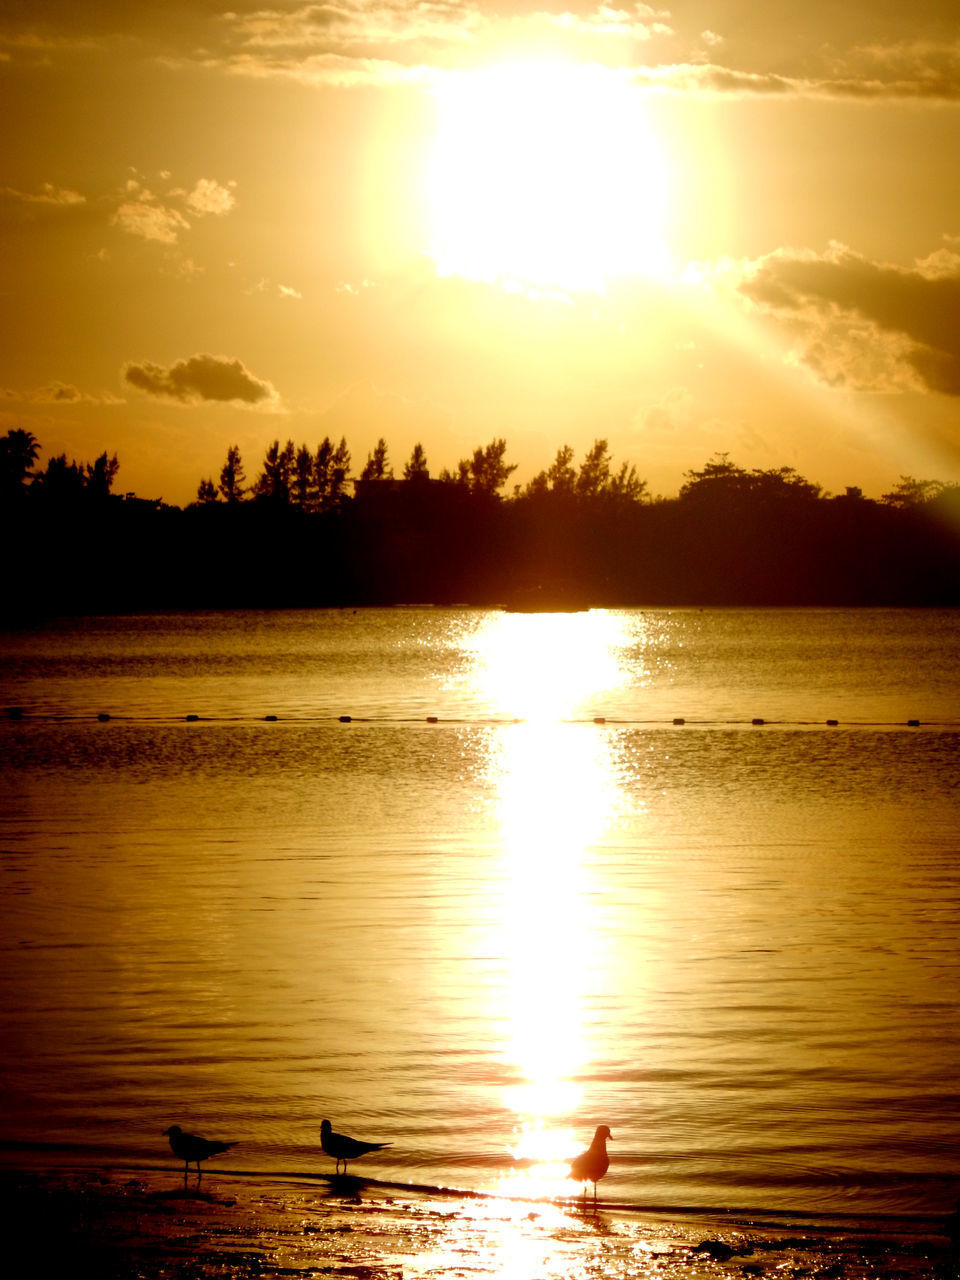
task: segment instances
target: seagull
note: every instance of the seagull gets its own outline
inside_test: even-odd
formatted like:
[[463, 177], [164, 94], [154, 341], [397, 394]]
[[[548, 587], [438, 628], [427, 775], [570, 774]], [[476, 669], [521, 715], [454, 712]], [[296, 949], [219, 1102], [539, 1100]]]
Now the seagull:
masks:
[[235, 1142], [225, 1142], [208, 1140], [200, 1136], [183, 1132], [179, 1125], [173, 1125], [163, 1132], [165, 1136], [169, 1136], [170, 1145], [174, 1154], [185, 1161], [184, 1175], [186, 1176], [190, 1162], [196, 1162], [198, 1177], [200, 1176], [200, 1162], [214, 1155], [224, 1152], [236, 1144]]
[[341, 1160], [344, 1167], [342, 1171], [346, 1174], [348, 1160], [358, 1158], [369, 1152], [381, 1150], [391, 1143], [371, 1143], [358, 1140], [332, 1131], [331, 1121], [324, 1119], [321, 1124], [321, 1146], [324, 1152], [336, 1159], [336, 1171], [339, 1175]]
[[596, 1184], [606, 1173], [609, 1166], [609, 1158], [606, 1149], [606, 1140], [613, 1137], [607, 1125], [600, 1125], [596, 1129], [591, 1146], [575, 1157], [570, 1164], [570, 1177], [583, 1184], [583, 1194], [585, 1199], [587, 1182], [592, 1181], [594, 1185], [594, 1202], [597, 1194]]

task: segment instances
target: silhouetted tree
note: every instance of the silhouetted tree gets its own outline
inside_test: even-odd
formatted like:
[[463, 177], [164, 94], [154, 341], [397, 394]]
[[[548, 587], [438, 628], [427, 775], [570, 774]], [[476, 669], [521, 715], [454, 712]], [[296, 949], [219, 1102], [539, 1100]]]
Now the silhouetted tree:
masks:
[[17, 428], [8, 431], [0, 440], [0, 492], [7, 499], [24, 490], [28, 476], [32, 473], [39, 451], [40, 446], [36, 438], [31, 432]]
[[624, 462], [617, 473], [609, 477], [607, 484], [607, 489], [611, 496], [630, 502], [641, 502], [647, 499], [647, 482], [638, 476], [635, 466]]
[[316, 508], [316, 488], [314, 474], [313, 456], [307, 444], [302, 444], [296, 454], [293, 467], [292, 490], [293, 500], [296, 506], [303, 510], [311, 510]]
[[405, 465], [403, 475], [404, 480], [421, 480], [429, 478], [429, 473], [426, 456], [422, 444], [418, 442], [414, 446], [409, 460]]
[[334, 447], [328, 436], [318, 445], [314, 458], [314, 488], [317, 506], [321, 510], [325, 510], [329, 503], [329, 496], [331, 477], [331, 470]]
[[748, 473], [729, 460], [729, 455], [725, 452], [714, 455], [700, 471], [692, 470], [684, 473], [687, 481], [680, 487], [679, 496], [680, 501], [693, 501], [725, 499], [729, 500], [745, 493], [748, 487]]
[[37, 475], [34, 481], [34, 488], [50, 503], [64, 503], [75, 499], [84, 493], [85, 485], [85, 476], [83, 467], [75, 461], [68, 462], [65, 453], [50, 458], [45, 469]]
[[340, 506], [346, 495], [346, 487], [350, 474], [350, 454], [345, 438], [341, 438], [340, 442], [333, 451], [330, 461], [327, 506], [332, 509]]
[[755, 469], [749, 474], [748, 490], [762, 500], [786, 499], [791, 501], [815, 499], [821, 495], [821, 486], [808, 481], [791, 466], [785, 466], [775, 469]]
[[95, 498], [104, 499], [109, 496], [113, 482], [119, 469], [119, 463], [116, 453], [110, 458], [105, 451], [96, 458], [93, 464], [87, 464], [85, 468], [85, 486], [88, 492]]
[[295, 447], [292, 440], [288, 440], [285, 446], [281, 447], [278, 439], [267, 448], [261, 473], [254, 486], [255, 497], [284, 505], [288, 504], [290, 500], [292, 477], [295, 458]]
[[495, 497], [498, 491], [516, 468], [516, 464], [508, 465], [504, 463], [504, 456], [507, 448], [505, 439], [497, 438], [484, 448], [480, 447], [476, 448], [471, 459], [460, 459], [456, 474], [452, 474], [445, 470], [441, 473], [441, 480], [468, 487], [472, 493]]
[[608, 444], [607, 439], [597, 439], [585, 456], [576, 479], [575, 490], [578, 497], [585, 498], [592, 498], [604, 491], [609, 479], [609, 467]]
[[536, 474], [523, 491], [524, 497], [535, 497], [549, 492], [560, 497], [572, 497], [575, 491], [576, 473], [572, 465], [574, 450], [568, 445], [564, 445], [558, 451], [554, 461], [549, 468]]
[[360, 475], [360, 480], [379, 480], [392, 478], [393, 472], [388, 463], [387, 456], [387, 446], [385, 440], [381, 437], [378, 441], [372, 454], [369, 455]]
[[577, 477], [573, 466], [574, 450], [566, 444], [559, 449], [553, 462], [546, 473], [548, 485], [551, 491], [563, 496], [572, 496], [575, 491]]
[[[0, 438], [0, 464], [19, 501], [0, 503], [5, 546], [29, 545], [47, 573], [8, 578], [8, 608], [87, 609], [468, 601], [472, 603], [573, 601], [597, 604], [901, 605], [960, 604], [960, 485], [903, 477], [881, 503], [865, 498], [855, 486], [832, 498], [791, 467], [745, 470], [720, 453], [687, 474], [680, 497], [650, 501], [633, 465], [612, 465], [606, 440], [596, 439], [577, 469], [571, 447], [563, 445], [551, 466], [506, 501], [498, 493], [515, 469], [505, 462], [506, 443], [498, 438], [461, 461], [443, 484], [373, 486], [365, 501], [348, 500], [350, 455], [344, 438], [335, 446], [326, 438], [315, 450], [272, 442], [255, 489], [261, 500], [229, 519], [217, 495], [240, 503], [244, 478], [238, 448], [231, 446], [219, 486], [206, 477], [185, 511], [150, 502], [107, 500], [119, 463], [105, 452], [91, 465], [53, 456], [42, 470], [35, 465], [39, 446], [29, 432]], [[405, 480], [428, 475], [423, 447], [416, 446], [404, 471]], [[383, 439], [367, 461], [373, 476], [389, 472]], [[95, 565], [110, 557], [110, 575], [77, 574], [76, 564]]]
[[471, 484], [471, 459], [462, 459], [458, 462], [456, 472], [451, 472], [448, 468], [443, 468], [440, 473], [439, 479], [446, 484], [454, 485], [469, 488]]
[[941, 482], [930, 480], [919, 480], [907, 475], [901, 475], [898, 483], [891, 491], [881, 495], [881, 502], [893, 506], [904, 508], [919, 507], [936, 498], [945, 487]]
[[231, 445], [228, 449], [225, 462], [220, 472], [219, 491], [225, 502], [229, 504], [235, 504], [242, 501], [245, 491], [244, 483], [245, 479], [245, 473], [238, 445]]

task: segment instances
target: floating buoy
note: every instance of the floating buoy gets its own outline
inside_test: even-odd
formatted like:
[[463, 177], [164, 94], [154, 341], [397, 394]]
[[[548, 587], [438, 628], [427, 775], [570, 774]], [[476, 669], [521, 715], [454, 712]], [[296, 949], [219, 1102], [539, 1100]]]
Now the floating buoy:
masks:
[[835, 719], [828, 719], [825, 723], [829, 726], [836, 726], [840, 723]]
[[426, 716], [427, 723], [434, 724], [438, 723], [438, 717], [434, 715]]
[[271, 714], [264, 716], [264, 720], [270, 722], [276, 722], [278, 718], [276, 715]]
[[97, 718], [98, 722], [108, 722], [111, 718], [108, 713], [98, 713]]
[[686, 720], [682, 717], [675, 717], [672, 723], [675, 725], [684, 725]]
[[765, 724], [764, 718], [753, 718], [751, 722], [753, 726], [761, 726]]
[[342, 723], [350, 723], [353, 718], [349, 715], [341, 715], [338, 720]]
[[920, 723], [919, 719], [911, 719], [906, 722], [909, 727], [919, 727]]
[[185, 718], [187, 722], [195, 722], [200, 719], [199, 715], [195, 714], [187, 714]]

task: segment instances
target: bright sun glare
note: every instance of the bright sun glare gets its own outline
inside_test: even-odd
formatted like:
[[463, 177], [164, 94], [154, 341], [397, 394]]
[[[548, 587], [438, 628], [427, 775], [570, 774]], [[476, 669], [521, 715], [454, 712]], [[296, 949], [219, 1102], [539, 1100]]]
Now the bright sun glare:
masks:
[[666, 245], [667, 167], [645, 112], [643, 97], [620, 72], [594, 65], [523, 61], [449, 75], [437, 92], [437, 129], [428, 176], [428, 202], [432, 224], [430, 251], [441, 275], [457, 275], [520, 290], [602, 291], [609, 280], [625, 276], [663, 276], [669, 267]]

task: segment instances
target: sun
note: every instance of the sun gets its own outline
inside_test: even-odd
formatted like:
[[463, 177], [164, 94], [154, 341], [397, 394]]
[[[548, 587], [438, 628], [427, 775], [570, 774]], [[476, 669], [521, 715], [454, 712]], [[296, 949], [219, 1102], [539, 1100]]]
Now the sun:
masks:
[[476, 70], [450, 73], [436, 90], [436, 131], [427, 175], [431, 254], [440, 273], [518, 288], [603, 291], [610, 281], [625, 276], [664, 276], [669, 268], [667, 244], [668, 167], [645, 110], [644, 99], [622, 70], [556, 61], [515, 61]]

